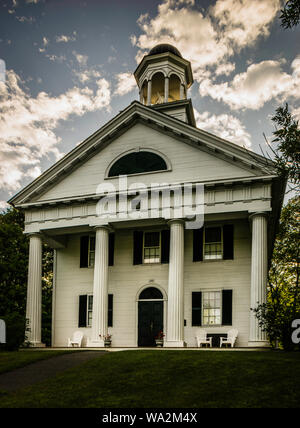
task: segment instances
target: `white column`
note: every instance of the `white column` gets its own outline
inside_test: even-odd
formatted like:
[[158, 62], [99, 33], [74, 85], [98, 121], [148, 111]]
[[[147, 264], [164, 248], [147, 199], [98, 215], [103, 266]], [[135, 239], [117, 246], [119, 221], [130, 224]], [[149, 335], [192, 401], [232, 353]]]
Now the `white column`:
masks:
[[184, 339], [184, 221], [180, 220], [172, 220], [169, 222], [170, 226], [170, 249], [169, 272], [168, 297], [167, 333], [165, 347], [181, 347], [185, 346]]
[[108, 252], [109, 232], [109, 228], [104, 226], [96, 228], [95, 253], [94, 275], [93, 294], [93, 308], [92, 319], [91, 338], [87, 345], [90, 347], [104, 347], [104, 341], [102, 337], [107, 334], [108, 298]]
[[152, 89], [152, 81], [150, 80], [148, 80], [147, 93], [147, 104], [148, 106], [151, 105]]
[[168, 102], [169, 94], [169, 77], [166, 76], [165, 79], [164, 94], [164, 102], [166, 103]]
[[46, 346], [41, 343], [42, 305], [42, 241], [41, 237], [38, 233], [30, 235], [29, 250], [28, 280], [27, 291], [26, 316], [27, 324], [26, 339], [30, 344], [30, 346], [35, 347]]
[[[252, 244], [251, 267], [251, 308], [256, 308], [258, 304], [266, 303], [266, 292], [268, 267], [267, 244], [267, 218], [266, 213], [258, 212], [250, 216], [250, 220], [252, 221]], [[252, 310], [250, 312], [250, 319], [249, 346], [268, 346], [265, 332], [262, 331], [258, 324], [258, 320]]]

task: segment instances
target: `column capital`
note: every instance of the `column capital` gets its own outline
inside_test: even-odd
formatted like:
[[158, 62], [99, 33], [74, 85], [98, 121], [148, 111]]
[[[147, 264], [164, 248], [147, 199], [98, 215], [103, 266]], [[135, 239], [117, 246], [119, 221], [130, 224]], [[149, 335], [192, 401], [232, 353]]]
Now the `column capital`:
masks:
[[26, 233], [26, 236], [30, 237], [28, 238], [33, 237], [38, 237], [42, 239], [42, 235], [41, 232], [28, 232], [30, 233]]
[[267, 218], [268, 217], [268, 213], [263, 211], [259, 211], [257, 212], [251, 213], [248, 218], [249, 218], [250, 221], [252, 221], [254, 217], [258, 216]]
[[168, 220], [167, 223], [170, 227], [171, 224], [180, 224], [185, 225], [185, 220], [183, 219], [170, 219], [172, 220]]
[[101, 225], [97, 226], [98, 225], [94, 226], [93, 227], [93, 228], [95, 231], [100, 230], [105, 230], [109, 232], [112, 232], [113, 230], [113, 228], [111, 226], [107, 225]]

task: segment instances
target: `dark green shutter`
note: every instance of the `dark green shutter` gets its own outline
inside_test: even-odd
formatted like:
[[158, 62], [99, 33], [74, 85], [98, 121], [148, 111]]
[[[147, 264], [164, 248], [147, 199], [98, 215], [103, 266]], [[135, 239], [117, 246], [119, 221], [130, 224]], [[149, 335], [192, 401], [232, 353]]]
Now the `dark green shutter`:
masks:
[[162, 230], [161, 233], [161, 263], [169, 263], [170, 247], [170, 230]]
[[82, 236], [80, 239], [80, 268], [83, 268], [88, 267], [88, 254], [89, 240], [89, 236]]
[[136, 265], [142, 264], [143, 260], [143, 232], [139, 231], [134, 231], [133, 236], [133, 264]]
[[194, 229], [193, 232], [193, 260], [194, 262], [203, 260], [203, 228], [199, 229]]
[[115, 239], [115, 235], [114, 233], [110, 233], [109, 236], [109, 266], [113, 266], [114, 264], [114, 249]]
[[112, 294], [108, 294], [108, 327], [112, 327], [113, 325], [113, 296]]
[[226, 260], [230, 260], [234, 258], [234, 230], [233, 225], [224, 225], [223, 228], [223, 259]]
[[202, 292], [192, 292], [192, 326], [201, 326], [202, 322]]
[[222, 325], [228, 326], [232, 325], [232, 290], [222, 290]]
[[87, 319], [87, 295], [80, 295], [79, 298], [79, 316], [78, 327], [86, 327]]

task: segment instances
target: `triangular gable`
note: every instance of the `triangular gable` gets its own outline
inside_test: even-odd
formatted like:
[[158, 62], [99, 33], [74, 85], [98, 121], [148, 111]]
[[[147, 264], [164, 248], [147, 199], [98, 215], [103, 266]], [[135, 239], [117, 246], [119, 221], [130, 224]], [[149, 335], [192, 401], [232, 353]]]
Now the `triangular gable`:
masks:
[[241, 168], [248, 170], [251, 176], [258, 176], [275, 174], [274, 164], [269, 160], [248, 150], [187, 124], [186, 123], [134, 101], [132, 104], [70, 152], [12, 198], [9, 202], [17, 206], [30, 203], [30, 201], [36, 200], [49, 189], [55, 186], [82, 165], [110, 144], [117, 138], [138, 122], [153, 128], [193, 147]]

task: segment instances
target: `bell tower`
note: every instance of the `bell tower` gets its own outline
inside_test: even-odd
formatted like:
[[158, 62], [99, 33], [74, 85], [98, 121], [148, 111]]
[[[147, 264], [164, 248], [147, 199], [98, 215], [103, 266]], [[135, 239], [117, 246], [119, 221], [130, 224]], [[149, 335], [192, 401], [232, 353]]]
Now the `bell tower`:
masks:
[[[145, 105], [156, 109], [182, 120], [194, 124], [193, 111], [191, 105], [191, 101], [187, 99], [187, 92], [193, 82], [193, 76], [190, 62], [183, 58], [180, 52], [173, 46], [169, 44], [159, 44], [150, 50], [149, 55], [145, 55], [134, 73], [137, 84], [139, 88], [140, 102]], [[187, 112], [187, 105], [188, 103], [190, 112]], [[193, 116], [188, 119], [188, 115]]]

